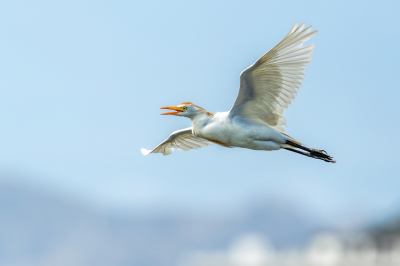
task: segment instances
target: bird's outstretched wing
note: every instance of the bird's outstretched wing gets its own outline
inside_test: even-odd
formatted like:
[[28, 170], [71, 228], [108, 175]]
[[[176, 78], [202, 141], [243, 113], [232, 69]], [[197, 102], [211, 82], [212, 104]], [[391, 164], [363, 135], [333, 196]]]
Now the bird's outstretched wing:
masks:
[[286, 37], [273, 48], [259, 59], [252, 65], [243, 71], [240, 76], [240, 89], [236, 100], [230, 112], [231, 117], [239, 115], [251, 118], [266, 123], [280, 132], [284, 132], [286, 128], [286, 121], [282, 116], [295, 97], [302, 82], [304, 77], [306, 65], [311, 61], [313, 52], [314, 44], [303, 47], [303, 43], [313, 37], [318, 31], [311, 32], [312, 25], [303, 30], [305, 23], [301, 24], [297, 29], [297, 21]]
[[202, 138], [196, 136], [192, 134], [192, 127], [189, 128], [178, 130], [174, 132], [164, 141], [152, 150], [141, 149], [144, 156], [150, 153], [161, 153], [165, 155], [169, 155], [169, 154], [173, 153], [175, 147], [176, 148], [183, 151], [187, 151], [192, 149], [196, 149], [208, 146], [213, 144], [213, 143]]

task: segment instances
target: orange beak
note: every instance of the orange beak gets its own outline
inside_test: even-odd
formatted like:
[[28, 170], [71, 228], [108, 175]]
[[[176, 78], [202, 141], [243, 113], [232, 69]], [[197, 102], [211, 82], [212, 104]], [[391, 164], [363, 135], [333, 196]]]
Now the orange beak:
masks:
[[177, 112], [171, 112], [163, 113], [160, 115], [176, 115], [180, 113], [181, 112], [182, 112], [180, 108], [181, 107], [163, 107], [159, 109], [163, 109], [174, 110]]

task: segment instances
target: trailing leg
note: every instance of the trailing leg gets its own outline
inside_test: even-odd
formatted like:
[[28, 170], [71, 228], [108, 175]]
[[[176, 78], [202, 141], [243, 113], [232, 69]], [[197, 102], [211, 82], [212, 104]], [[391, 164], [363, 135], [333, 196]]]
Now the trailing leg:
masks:
[[285, 148], [285, 149], [310, 157], [317, 159], [323, 160], [327, 162], [336, 163], [331, 156], [328, 155], [326, 151], [309, 148], [301, 145], [289, 140], [286, 140], [286, 144], [287, 144], [296, 148], [303, 150], [307, 152], [302, 152], [302, 151], [290, 148]]

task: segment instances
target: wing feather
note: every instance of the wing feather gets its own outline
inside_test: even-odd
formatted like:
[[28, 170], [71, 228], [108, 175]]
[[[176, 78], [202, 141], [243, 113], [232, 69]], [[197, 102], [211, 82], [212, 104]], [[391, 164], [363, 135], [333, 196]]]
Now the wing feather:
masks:
[[176, 148], [182, 151], [187, 151], [192, 149], [196, 149], [208, 146], [214, 144], [209, 141], [199, 137], [192, 135], [192, 127], [184, 129], [178, 130], [174, 132], [164, 141], [152, 150], [141, 149], [143, 155], [146, 155], [150, 153], [161, 153], [165, 155], [169, 155], [169, 154], [173, 153], [175, 147]]
[[303, 43], [313, 37], [318, 31], [311, 32], [312, 26], [305, 28], [305, 22], [298, 27], [296, 22], [287, 35], [274, 47], [260, 58], [252, 65], [243, 71], [240, 76], [240, 89], [236, 100], [230, 112], [230, 116], [241, 115], [265, 123], [283, 133], [286, 128], [286, 121], [282, 115], [295, 98], [304, 78], [306, 72], [305, 68], [311, 61], [313, 52], [314, 44], [303, 46]]

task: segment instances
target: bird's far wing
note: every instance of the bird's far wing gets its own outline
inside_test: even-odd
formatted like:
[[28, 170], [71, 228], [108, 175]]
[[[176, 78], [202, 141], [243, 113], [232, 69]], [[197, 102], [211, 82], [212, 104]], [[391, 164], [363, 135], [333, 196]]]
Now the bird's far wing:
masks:
[[174, 132], [164, 141], [152, 150], [141, 149], [144, 156], [150, 153], [161, 153], [165, 155], [169, 155], [169, 154], [173, 153], [175, 147], [176, 148], [183, 151], [187, 151], [192, 149], [196, 149], [208, 146], [213, 144], [212, 142], [196, 136], [192, 134], [192, 127], [189, 128], [178, 130]]
[[311, 32], [312, 25], [303, 30], [305, 23], [301, 24], [296, 30], [297, 21], [286, 37], [273, 48], [259, 59], [252, 65], [243, 71], [240, 76], [240, 89], [236, 100], [230, 112], [231, 117], [238, 115], [261, 121], [281, 132], [284, 132], [286, 128], [286, 121], [282, 116], [295, 97], [303, 81], [306, 65], [311, 61], [313, 52], [314, 44], [303, 47], [303, 43], [313, 37], [318, 31]]

